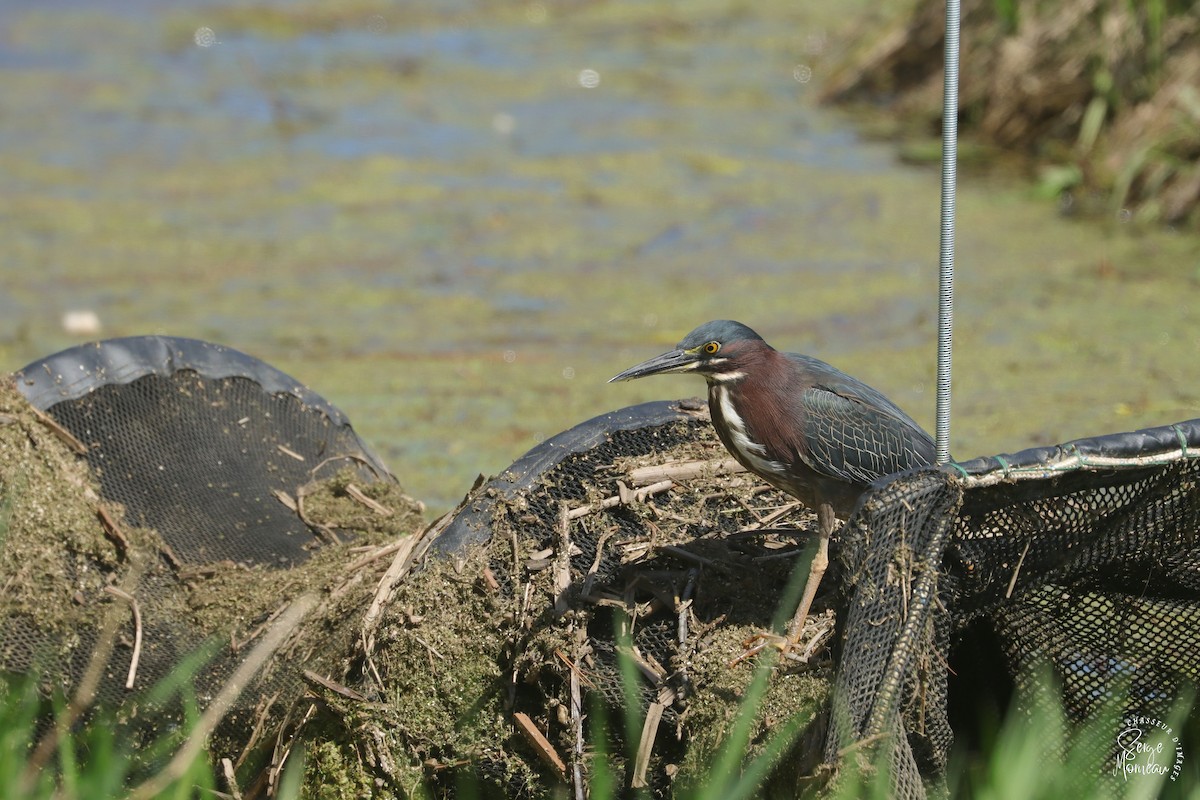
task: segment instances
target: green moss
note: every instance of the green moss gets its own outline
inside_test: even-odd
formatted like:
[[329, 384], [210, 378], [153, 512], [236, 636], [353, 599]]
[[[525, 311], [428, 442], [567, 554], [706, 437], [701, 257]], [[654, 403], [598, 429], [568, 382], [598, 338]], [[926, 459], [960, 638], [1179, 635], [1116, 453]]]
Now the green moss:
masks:
[[347, 749], [332, 741], [316, 739], [305, 750], [305, 797], [314, 800], [360, 800], [365, 797], [372, 797], [378, 800], [389, 800], [397, 796], [383, 787], [378, 787], [370, 775], [354, 756], [356, 751], [351, 747]]
[[[68, 655], [97, 613], [91, 604], [98, 600], [111, 575], [122, 573], [126, 567], [116, 544], [105, 535], [96, 511], [99, 507], [95, 485], [84, 463], [73, 455], [51, 429], [40, 422], [8, 376], [0, 376], [0, 505], [3, 534], [0, 550], [0, 579], [5, 587], [0, 618], [19, 623], [21, 629], [40, 632], [35, 640], [56, 641], [60, 656]], [[5, 649], [14, 648], [5, 658], [23, 660], [19, 650], [31, 642], [13, 635], [3, 637]], [[132, 543], [145, 546], [157, 540], [150, 532], [129, 531]]]
[[[689, 664], [696, 694], [686, 713], [686, 724], [690, 737], [685, 759], [680, 763], [676, 779], [679, 787], [697, 789], [713, 779], [713, 768], [728, 745], [733, 729], [743, 715], [751, 713], [754, 717], [747, 746], [735, 763], [745, 766], [762, 756], [773, 736], [784, 734], [791, 723], [802, 729], [811, 723], [826, 700], [829, 689], [828, 679], [820, 672], [803, 673], [782, 669], [768, 681], [766, 693], [758, 702], [751, 702], [748, 693], [758, 659], [748, 659], [732, 664], [746, 652], [745, 642], [761, 631], [750, 626], [728, 626], [716, 631], [707, 645]], [[796, 770], [784, 769], [792, 777], [799, 777], [800, 765], [813, 757], [795, 744], [778, 755], [772, 771], [778, 770], [783, 763], [791, 761]]]

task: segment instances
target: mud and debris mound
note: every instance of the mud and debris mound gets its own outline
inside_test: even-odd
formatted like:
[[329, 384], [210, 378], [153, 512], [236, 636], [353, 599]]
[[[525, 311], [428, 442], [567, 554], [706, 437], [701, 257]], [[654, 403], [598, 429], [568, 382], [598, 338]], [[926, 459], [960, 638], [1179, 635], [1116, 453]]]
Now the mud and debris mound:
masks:
[[[738, 723], [750, 715], [746, 745], [734, 741], [736, 770], [759, 757], [769, 762], [768, 779], [791, 784], [816, 761], [831, 667], [832, 611], [812, 615], [800, 648], [781, 662], [760, 634], [780, 629], [792, 609], [779, 606], [785, 586], [805, 573], [815, 520], [795, 501], [732, 469], [703, 412], [658, 427], [614, 432], [547, 469], [520, 491], [499, 492], [494, 481], [469, 494], [462, 508], [487, 509], [488, 539], [441, 553], [430, 547], [456, 514], [426, 527], [417, 504], [392, 480], [367, 481], [351, 468], [278, 498], [316, 534], [311, 556], [296, 564], [182, 563], [157, 531], [133, 526], [120, 505], [106, 500], [73, 435], [24, 401], [7, 379], [0, 387], [0, 579], [9, 588], [0, 604], [0, 656], [7, 674], [38, 673], [47, 694], [58, 693], [84, 707], [113, 707], [128, 741], [148, 742], [181, 732], [185, 700], [148, 700], [153, 688], [184, 663], [199, 664], [186, 691], [201, 709], [220, 703], [234, 674], [287, 619], [293, 620], [211, 733], [209, 754], [243, 797], [268, 797], [290, 761], [304, 753], [306, 786], [319, 797], [493, 795], [545, 798], [604, 778], [660, 796], [704, 781]], [[81, 674], [97, 662], [104, 668], [93, 696], [77, 697]], [[297, 597], [310, 609], [296, 622]]]
[[[1193, 2], [1130, 3], [1119, 0], [1081, 0], [996, 3], [968, 0], [962, 4], [960, 99], [960, 131], [975, 141], [1033, 157], [1045, 190], [1059, 192], [1064, 210], [1110, 211], [1197, 229], [1200, 225], [1200, 54], [1200, 17]], [[879, 31], [873, 22], [823, 89], [824, 100], [839, 103], [873, 103], [931, 135], [940, 130], [943, 72], [944, 2], [917, 0]]]
[[[726, 474], [727, 460], [705, 419], [659, 431], [660, 447], [637, 453], [625, 431], [560, 463], [526, 491], [503, 496], [489, 485], [476, 490], [462, 506], [487, 506], [490, 538], [441, 556], [428, 546], [454, 515], [427, 531], [411, 549], [401, 550], [353, 616], [327, 626], [349, 625], [356, 634], [353, 648], [285, 714], [293, 722], [276, 732], [285, 752], [301, 744], [307, 754], [308, 785], [341, 788], [328, 796], [349, 797], [369, 786], [380, 797], [455, 796], [551, 797], [604, 779], [660, 797], [706, 780], [736, 724], [750, 714], [749, 741], [733, 761], [737, 769], [759, 757], [769, 760], [768, 774], [791, 785], [820, 755], [802, 730], [818, 727], [829, 684], [832, 611], [814, 616], [800, 652], [771, 669], [773, 650], [749, 654], [759, 636], [780, 624], [780, 596], [803, 562], [815, 522], [808, 510], [747, 476]], [[766, 679], [762, 697], [751, 697], [756, 674]]]
[[[36, 674], [45, 697], [59, 695], [81, 710], [107, 709], [124, 725], [131, 741], [150, 741], [178, 728], [184, 712], [180, 697], [151, 701], [157, 687], [182, 665], [199, 657], [201, 665], [187, 682], [201, 708], [216, 696], [238, 663], [278, 615], [294, 599], [309, 592], [327, 596], [362, 553], [422, 528], [421, 507], [392, 482], [365, 483], [351, 469], [297, 490], [306, 524], [320, 529], [340, 543], [315, 547], [309, 559], [288, 568], [228, 560], [203, 564], [181, 561], [159, 532], [131, 524], [121, 505], [103, 498], [99, 483], [82, 454], [87, 447], [47, 414], [31, 406], [6, 375], [0, 381], [0, 580], [6, 588], [0, 603], [0, 671], [11, 679]], [[299, 674], [263, 674], [230, 710], [221, 726], [226, 735], [245, 740], [240, 731], [263, 696], [274, 695], [285, 701], [303, 691]], [[84, 675], [93, 668], [101, 670], [95, 687], [85, 687]], [[228, 535], [253, 535], [251, 530]]]

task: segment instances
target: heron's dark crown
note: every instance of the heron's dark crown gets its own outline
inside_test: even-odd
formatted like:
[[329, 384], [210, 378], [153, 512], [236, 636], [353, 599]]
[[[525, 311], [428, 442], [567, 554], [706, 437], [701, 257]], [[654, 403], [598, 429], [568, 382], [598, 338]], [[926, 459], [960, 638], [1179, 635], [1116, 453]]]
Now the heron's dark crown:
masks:
[[744, 341], [766, 342], [756, 332], [742, 323], [730, 320], [715, 320], [703, 324], [687, 334], [677, 347], [682, 350], [691, 350], [701, 347], [710, 342], [716, 342], [722, 346], [735, 342]]

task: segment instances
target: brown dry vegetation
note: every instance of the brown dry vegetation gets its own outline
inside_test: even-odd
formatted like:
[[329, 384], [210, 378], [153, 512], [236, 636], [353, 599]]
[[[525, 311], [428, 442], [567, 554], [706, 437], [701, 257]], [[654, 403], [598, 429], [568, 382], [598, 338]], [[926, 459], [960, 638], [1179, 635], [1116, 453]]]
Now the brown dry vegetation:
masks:
[[[1121, 0], [991, 2], [968, 0], [962, 4], [960, 129], [975, 142], [1032, 157], [1046, 191], [1064, 193], [1065, 206], [1085, 199], [1090, 210], [1106, 209], [1195, 229], [1200, 221], [1200, 47], [1200, 15], [1194, 2], [1131, 3]], [[857, 47], [822, 93], [830, 103], [877, 103], [905, 120], [905, 124], [932, 133], [940, 126], [943, 72], [944, 3], [918, 0], [880, 33], [875, 24], [865, 26]]]

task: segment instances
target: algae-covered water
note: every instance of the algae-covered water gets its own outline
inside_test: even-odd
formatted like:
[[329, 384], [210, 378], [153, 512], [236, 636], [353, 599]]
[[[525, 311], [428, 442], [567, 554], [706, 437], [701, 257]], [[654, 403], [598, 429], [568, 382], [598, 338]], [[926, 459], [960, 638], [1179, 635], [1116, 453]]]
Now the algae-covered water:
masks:
[[[6, 371], [67, 346], [99, 337], [160, 333], [220, 341], [279, 366], [340, 406], [413, 494], [438, 512], [461, 498], [477, 473], [497, 473], [536, 442], [597, 413], [643, 400], [700, 394], [700, 382], [681, 377], [607, 386], [608, 376], [669, 346], [707, 318], [740, 318], [780, 347], [816, 354], [877, 385], [926, 424], [932, 425], [939, 178], [935, 168], [902, 165], [892, 145], [864, 140], [851, 117], [814, 104], [817, 88], [847, 43], [857, 9], [869, 5], [723, 0], [679, 2], [283, 2], [9, 0], [0, 7], [0, 365]], [[1017, 179], [965, 175], [960, 196], [953, 450], [964, 458], [1200, 416], [1200, 240], [1119, 221], [1067, 221]], [[63, 328], [70, 311], [95, 312], [98, 332], [85, 316]]]

